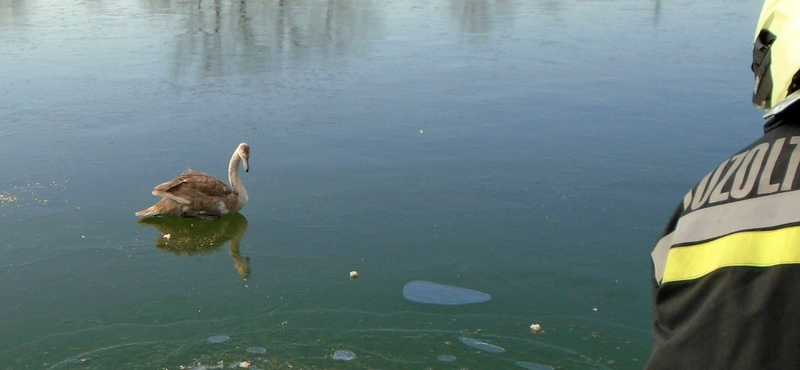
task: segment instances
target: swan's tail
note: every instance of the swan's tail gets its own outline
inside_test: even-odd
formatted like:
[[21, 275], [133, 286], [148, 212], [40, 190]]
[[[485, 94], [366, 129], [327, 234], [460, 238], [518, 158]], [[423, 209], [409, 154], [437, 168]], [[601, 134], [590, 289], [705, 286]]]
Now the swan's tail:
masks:
[[150, 217], [159, 215], [161, 213], [156, 208], [156, 204], [146, 209], [136, 212], [135, 215], [139, 217]]
[[136, 212], [135, 215], [141, 217], [166, 216], [179, 216], [183, 215], [182, 204], [174, 200], [167, 198], [161, 198], [157, 203], [146, 209]]
[[150, 217], [175, 213], [170, 209], [175, 207], [169, 207], [170, 201], [165, 198], [161, 198], [158, 202], [151, 206], [146, 209], [136, 212], [135, 215], [141, 217]]

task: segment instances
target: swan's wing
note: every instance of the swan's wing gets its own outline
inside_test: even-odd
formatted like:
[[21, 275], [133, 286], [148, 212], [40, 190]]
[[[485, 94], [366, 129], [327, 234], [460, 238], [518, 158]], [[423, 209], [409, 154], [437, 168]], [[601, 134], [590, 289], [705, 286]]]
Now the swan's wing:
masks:
[[192, 197], [196, 197], [200, 194], [212, 197], [225, 197], [233, 193], [229, 186], [220, 180], [208, 174], [189, 169], [179, 176], [154, 188], [153, 193], [157, 195], [164, 196], [163, 194], [171, 194], [180, 198], [182, 194]]

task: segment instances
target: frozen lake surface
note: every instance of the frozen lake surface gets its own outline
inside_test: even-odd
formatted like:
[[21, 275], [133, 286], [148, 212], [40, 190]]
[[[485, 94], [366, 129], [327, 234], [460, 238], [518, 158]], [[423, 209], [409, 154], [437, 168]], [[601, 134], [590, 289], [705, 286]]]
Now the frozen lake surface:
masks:
[[[180, 369], [250, 364], [251, 368], [423, 368], [441, 366], [471, 368], [640, 369], [650, 350], [650, 252], [667, 218], [688, 189], [726, 157], [761, 134], [761, 112], [750, 106], [752, 38], [761, 3], [757, 1], [407, 0], [270, 0], [266, 1], [133, 0], [0, 0], [0, 333], [0, 369]], [[251, 200], [241, 213], [218, 221], [158, 220], [139, 223], [133, 213], [156, 202], [150, 190], [190, 167], [224, 179], [231, 152], [241, 141], [251, 144], [250, 171], [241, 175]], [[404, 298], [403, 287], [416, 280], [485, 293], [492, 300], [464, 305], [420, 304]], [[334, 351], [346, 350], [358, 357], [338, 362]]]

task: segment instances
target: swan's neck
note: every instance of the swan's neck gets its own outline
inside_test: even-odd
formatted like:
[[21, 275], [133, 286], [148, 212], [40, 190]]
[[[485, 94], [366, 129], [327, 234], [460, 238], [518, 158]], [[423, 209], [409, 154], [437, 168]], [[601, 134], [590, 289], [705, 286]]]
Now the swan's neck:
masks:
[[228, 175], [230, 184], [237, 196], [237, 207], [236, 211], [241, 210], [246, 204], [248, 200], [248, 194], [240, 178], [240, 170], [241, 158], [237, 152], [234, 152], [229, 164]]

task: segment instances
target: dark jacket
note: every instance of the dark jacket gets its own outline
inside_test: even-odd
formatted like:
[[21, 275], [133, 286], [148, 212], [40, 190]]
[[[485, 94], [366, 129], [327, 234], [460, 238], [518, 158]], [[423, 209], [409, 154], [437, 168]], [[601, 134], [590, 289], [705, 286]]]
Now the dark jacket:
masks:
[[800, 115], [789, 112], [770, 120], [765, 127], [765, 136], [722, 163], [687, 194], [672, 216], [653, 252], [654, 345], [646, 369], [800, 369], [800, 168]]

